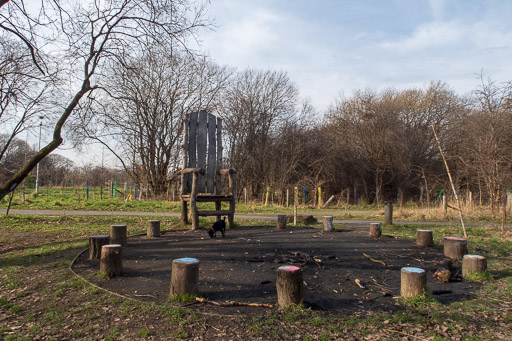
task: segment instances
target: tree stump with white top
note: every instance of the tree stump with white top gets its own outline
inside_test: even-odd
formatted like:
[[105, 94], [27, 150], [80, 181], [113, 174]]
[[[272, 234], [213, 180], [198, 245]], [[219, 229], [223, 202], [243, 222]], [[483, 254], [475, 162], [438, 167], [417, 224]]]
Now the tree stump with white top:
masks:
[[101, 256], [100, 261], [100, 272], [104, 274], [108, 277], [112, 277], [121, 275], [123, 270], [122, 263], [122, 246], [119, 244], [108, 244], [102, 246]]
[[433, 244], [433, 235], [432, 230], [426, 230], [418, 229], [416, 235], [416, 244], [421, 247], [431, 247]]
[[190, 294], [198, 294], [199, 292], [198, 288], [199, 270], [199, 260], [195, 258], [185, 258], [174, 259], [172, 262], [172, 270], [171, 277], [170, 290], [169, 297], [175, 297], [179, 295]]
[[487, 264], [486, 257], [478, 255], [464, 255], [463, 259], [462, 268], [462, 272], [463, 278], [473, 273], [475, 274], [479, 274], [483, 273], [487, 271]]
[[96, 236], [91, 236], [89, 239], [89, 259], [94, 260], [100, 259], [101, 257], [102, 246], [109, 244], [109, 236], [107, 235], [94, 235]]
[[147, 232], [147, 237], [153, 238], [154, 237], [159, 237], [160, 235], [160, 221], [158, 220], [150, 220], [148, 221]]
[[299, 267], [293, 266], [282, 266], [277, 269], [276, 276], [276, 286], [279, 306], [283, 308], [292, 305], [296, 305], [301, 303], [303, 299], [303, 278], [302, 271]]
[[127, 246], [127, 225], [111, 225], [110, 228], [110, 243], [115, 244], [119, 244], [123, 246]]
[[401, 297], [406, 298], [410, 298], [419, 295], [426, 293], [426, 274], [425, 270], [419, 268], [411, 267], [405, 267], [401, 269]]

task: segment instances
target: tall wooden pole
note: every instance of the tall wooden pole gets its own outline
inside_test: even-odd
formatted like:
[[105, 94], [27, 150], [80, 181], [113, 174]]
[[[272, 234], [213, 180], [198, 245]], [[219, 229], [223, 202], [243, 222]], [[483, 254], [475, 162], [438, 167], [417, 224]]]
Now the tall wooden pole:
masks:
[[466, 229], [464, 224], [461, 205], [457, 192], [455, 188], [449, 168], [438, 137], [433, 124], [431, 126], [439, 149], [444, 162], [453, 192], [457, 202], [459, 215], [463, 230], [464, 236], [466, 239], [468, 238]]

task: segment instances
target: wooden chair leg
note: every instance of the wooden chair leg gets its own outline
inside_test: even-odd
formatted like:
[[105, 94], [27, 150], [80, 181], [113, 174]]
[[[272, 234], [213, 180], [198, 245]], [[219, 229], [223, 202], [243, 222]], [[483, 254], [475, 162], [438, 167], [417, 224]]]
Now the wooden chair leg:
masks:
[[186, 226], [188, 223], [188, 205], [186, 201], [182, 199], [181, 221], [183, 226]]

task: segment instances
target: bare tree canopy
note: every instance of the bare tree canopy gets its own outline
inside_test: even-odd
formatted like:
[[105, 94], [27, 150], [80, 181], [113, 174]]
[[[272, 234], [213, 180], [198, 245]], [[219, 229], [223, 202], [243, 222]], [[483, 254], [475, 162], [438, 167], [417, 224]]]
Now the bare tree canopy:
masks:
[[41, 1], [39, 8], [33, 6], [27, 7], [23, 1], [12, 0], [0, 9], [2, 38], [19, 41], [20, 54], [29, 56], [41, 77], [52, 77], [44, 80], [43, 88], [51, 82], [58, 82], [58, 104], [52, 106], [52, 110], [58, 109], [54, 117], [50, 117], [53, 128], [53, 139], [29, 160], [9, 179], [0, 185], [0, 199], [14, 189], [42, 159], [56, 149], [63, 142], [62, 131], [67, 120], [82, 106], [87, 105], [83, 100], [93, 98], [95, 90], [105, 87], [106, 76], [119, 59], [130, 55], [135, 56], [144, 48], [166, 41], [185, 46], [187, 37], [199, 28], [209, 25], [204, 16], [204, 4], [186, 0], [149, 0], [71, 1]]
[[214, 110], [218, 104], [219, 94], [226, 84], [229, 76], [227, 69], [216, 65], [203, 57], [195, 57], [182, 50], [169, 45], [161, 47], [156, 46], [144, 51], [140, 57], [125, 59], [112, 71], [107, 92], [100, 97], [85, 111], [78, 116], [76, 132], [105, 146], [115, 155], [137, 184], [148, 185], [152, 195], [160, 195], [167, 191], [171, 178], [168, 173], [177, 172], [180, 136], [182, 127], [182, 120], [186, 113], [201, 109]]

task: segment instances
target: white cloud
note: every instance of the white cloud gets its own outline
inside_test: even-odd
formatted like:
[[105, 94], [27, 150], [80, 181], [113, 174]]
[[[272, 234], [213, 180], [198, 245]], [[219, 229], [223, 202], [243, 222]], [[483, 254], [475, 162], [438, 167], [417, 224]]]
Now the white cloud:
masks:
[[411, 36], [393, 41], [386, 41], [380, 44], [382, 47], [386, 49], [402, 51], [414, 51], [432, 48], [450, 47], [454, 45], [458, 45], [467, 35], [467, 28], [455, 21], [446, 22], [438, 21], [434, 21], [421, 25], [415, 30]]

